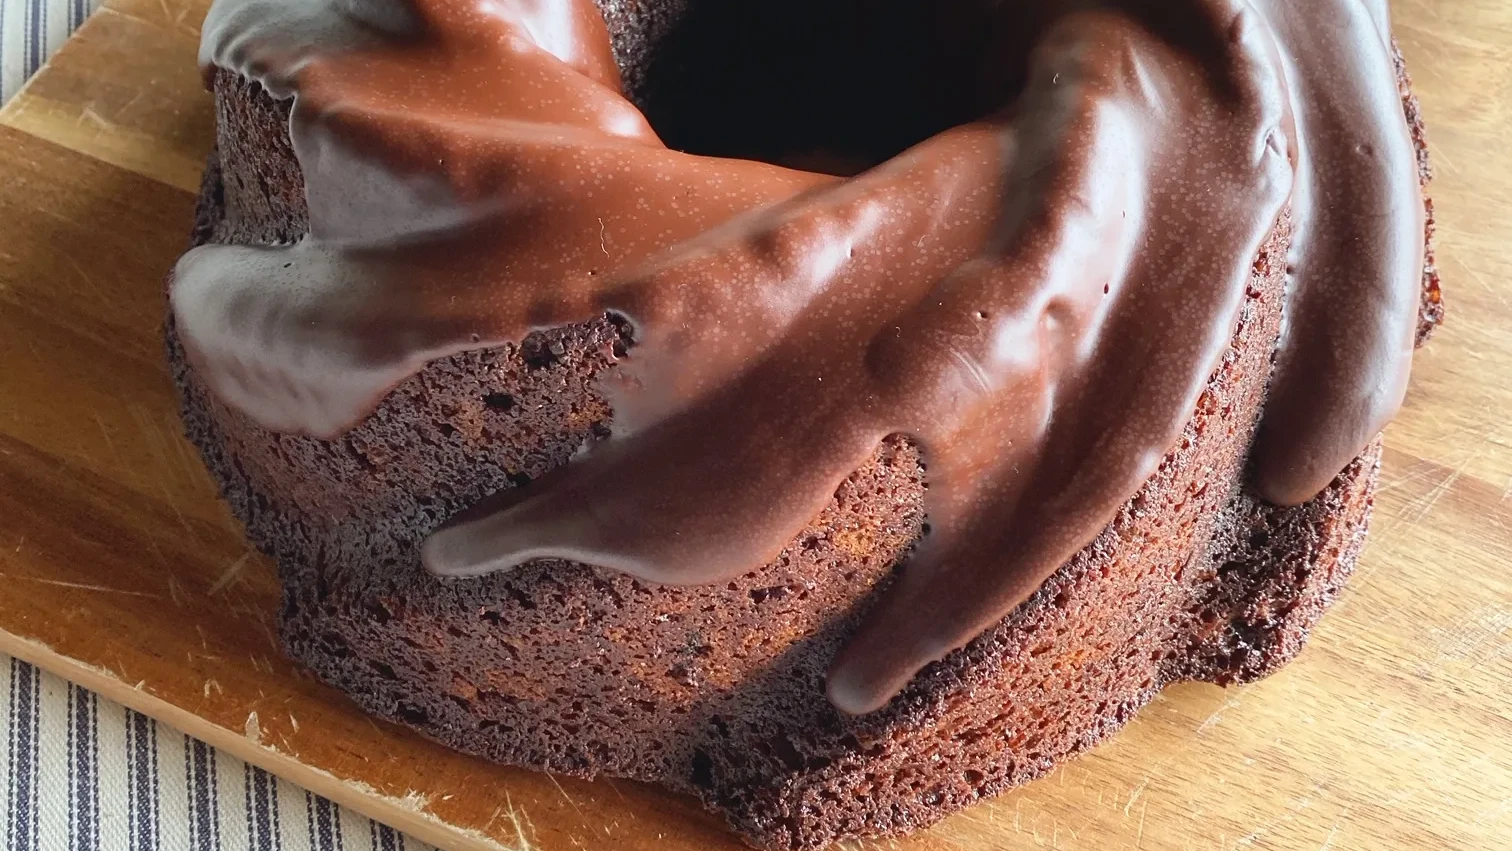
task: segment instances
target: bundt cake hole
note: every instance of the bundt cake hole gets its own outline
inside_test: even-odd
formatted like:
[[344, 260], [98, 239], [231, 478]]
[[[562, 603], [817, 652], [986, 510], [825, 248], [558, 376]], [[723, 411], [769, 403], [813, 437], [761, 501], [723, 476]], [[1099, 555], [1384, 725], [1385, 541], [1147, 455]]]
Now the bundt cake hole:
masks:
[[1022, 51], [1004, 48], [1016, 31], [1002, 24], [1003, 10], [989, 0], [949, 3], [932, 0], [670, 0], [625, 16], [616, 0], [598, 0], [609, 19], [627, 91], [669, 147], [703, 155], [754, 159], [847, 176], [862, 171], [945, 129], [982, 117], [1008, 101], [1022, 79], [1022, 67], [1004, 67], [1008, 56], [1020, 63]]

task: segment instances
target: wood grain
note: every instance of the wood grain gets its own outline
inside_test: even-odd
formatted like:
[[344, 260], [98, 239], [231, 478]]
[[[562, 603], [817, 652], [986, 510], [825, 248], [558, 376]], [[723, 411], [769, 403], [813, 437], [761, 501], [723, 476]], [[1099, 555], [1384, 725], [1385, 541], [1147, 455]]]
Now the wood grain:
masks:
[[[158, 339], [163, 277], [184, 245], [202, 159], [211, 138], [211, 110], [193, 63], [201, 0], [112, 0], [0, 116], [0, 587], [0, 649], [32, 661], [443, 848], [703, 850], [741, 847], [690, 802], [634, 784], [561, 780], [460, 757], [399, 728], [370, 720], [279, 656], [272, 628], [278, 589], [271, 564], [248, 549], [180, 430]], [[1394, 10], [1435, 142], [1441, 262], [1450, 297], [1450, 323], [1419, 357], [1407, 410], [1392, 428], [1372, 542], [1350, 588], [1297, 662], [1261, 685], [1226, 691], [1198, 684], [1171, 688], [1115, 739], [1038, 783], [975, 807], [910, 840], [853, 846], [931, 851], [983, 851], [1007, 847], [1085, 849], [1504, 849], [1512, 830], [1512, 543], [1512, 282], [1512, 164], [1497, 156], [1512, 129], [1512, 8], [1502, 0], [1401, 0]]]

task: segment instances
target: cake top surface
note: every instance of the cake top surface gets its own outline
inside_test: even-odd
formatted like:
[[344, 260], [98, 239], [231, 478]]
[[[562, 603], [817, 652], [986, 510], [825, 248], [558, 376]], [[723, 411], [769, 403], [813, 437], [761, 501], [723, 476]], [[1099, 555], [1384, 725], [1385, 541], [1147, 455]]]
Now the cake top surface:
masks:
[[333, 437], [360, 420], [390, 389], [434, 359], [610, 312], [633, 328], [634, 349], [603, 378], [615, 410], [612, 436], [552, 475], [471, 511], [426, 542], [426, 566], [445, 575], [470, 575], [547, 557], [571, 559], [664, 583], [709, 583], [770, 561], [887, 434], [915, 437], [926, 458], [928, 534], [831, 670], [830, 698], [851, 713], [879, 708], [920, 670], [1003, 617], [1106, 526], [1175, 444], [1230, 343], [1260, 249], [1289, 206], [1292, 235], [1286, 324], [1253, 453], [1253, 485], [1273, 502], [1301, 503], [1323, 489], [1392, 417], [1404, 396], [1417, 322], [1424, 224], [1415, 150], [1403, 116], [1383, 2], [1356, 0], [1158, 0], [894, 4], [919, 17], [921, 34], [977, 24], [977, 48], [948, 62], [960, 85], [978, 92], [974, 115], [851, 177], [670, 149], [623, 89], [604, 19], [591, 0], [216, 0], [205, 26], [201, 58], [294, 101], [289, 132], [305, 178], [311, 230], [297, 245], [197, 247], [178, 264], [172, 293], [177, 327], [192, 361], [214, 392], [270, 429]]

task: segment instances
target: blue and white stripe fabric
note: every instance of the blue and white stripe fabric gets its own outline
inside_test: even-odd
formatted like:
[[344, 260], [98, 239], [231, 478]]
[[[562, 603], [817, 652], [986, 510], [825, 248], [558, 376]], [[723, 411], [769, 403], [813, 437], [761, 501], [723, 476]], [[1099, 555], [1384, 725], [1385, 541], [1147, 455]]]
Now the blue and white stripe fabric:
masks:
[[0, 800], [1, 848], [13, 851], [434, 851], [426, 845], [265, 773], [181, 733], [22, 662], [0, 655], [0, 698], [7, 702], [0, 729], [0, 756], [4, 787]]
[[7, 102], [62, 44], [65, 40], [104, 0], [0, 0], [0, 104]]

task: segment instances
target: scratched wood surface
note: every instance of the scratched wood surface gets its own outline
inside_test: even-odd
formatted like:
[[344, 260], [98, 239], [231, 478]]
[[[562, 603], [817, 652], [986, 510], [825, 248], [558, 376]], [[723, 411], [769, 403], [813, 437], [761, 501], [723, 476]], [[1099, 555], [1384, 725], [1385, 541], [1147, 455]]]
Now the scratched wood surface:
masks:
[[[560, 781], [455, 755], [398, 728], [367, 720], [337, 694], [304, 676], [280, 656], [271, 628], [278, 592], [272, 566], [247, 547], [179, 430], [158, 337], [164, 275], [183, 246], [212, 119], [192, 62], [204, 0], [112, 0], [0, 116], [0, 649], [49, 668], [308, 787], [446, 848], [693, 850], [738, 848], [716, 822], [685, 800], [631, 783]], [[1438, 155], [1441, 262], [1451, 301], [1450, 323], [1419, 358], [1407, 411], [1391, 430], [1373, 538], [1350, 588], [1297, 662], [1265, 683], [1230, 691], [1194, 684], [1169, 689], [1117, 738], [1038, 783], [970, 809], [917, 837], [876, 847], [939, 851], [1045, 847], [1073, 849], [1503, 849], [1512, 844], [1512, 390], [1512, 167], [1501, 155], [1512, 128], [1512, 7], [1503, 0], [1415, 0], [1396, 4], [1399, 35], [1417, 78]]]

